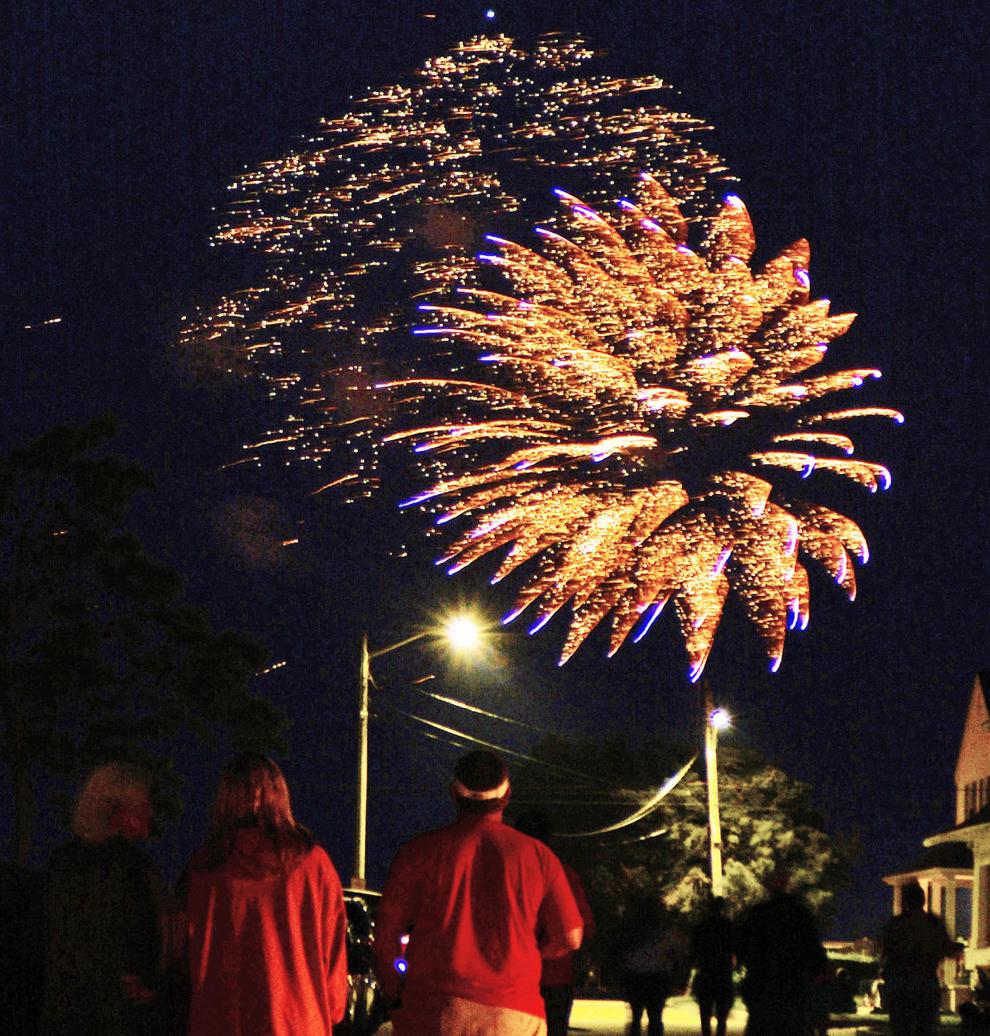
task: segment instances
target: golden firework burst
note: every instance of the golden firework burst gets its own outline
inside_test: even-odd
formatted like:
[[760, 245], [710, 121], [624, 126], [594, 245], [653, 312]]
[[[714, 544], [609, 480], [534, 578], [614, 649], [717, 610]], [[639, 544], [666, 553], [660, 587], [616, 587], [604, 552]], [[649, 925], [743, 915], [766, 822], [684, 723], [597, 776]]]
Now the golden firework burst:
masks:
[[506, 622], [531, 608], [534, 633], [568, 602], [574, 608], [562, 653], [562, 664], [608, 614], [612, 622], [610, 654], [634, 631], [642, 637], [664, 607], [672, 601], [690, 661], [689, 675], [697, 680], [707, 660], [727, 596], [734, 592], [758, 632], [774, 670], [780, 665], [787, 629], [806, 626], [809, 614], [808, 560], [821, 565], [852, 599], [856, 591], [853, 561], [867, 561], [866, 539], [852, 519], [784, 492], [794, 477], [825, 470], [875, 491], [891, 484], [884, 466], [854, 457], [852, 439], [834, 427], [864, 415], [904, 419], [893, 409], [861, 407], [822, 412], [816, 401], [881, 375], [870, 368], [807, 376], [854, 320], [854, 314], [831, 315], [827, 299], [811, 300], [808, 243], [799, 240], [755, 272], [749, 266], [756, 243], [747, 210], [739, 198], [729, 194], [693, 249], [680, 206], [652, 175], [642, 174], [636, 201], [623, 198], [610, 218], [562, 190], [562, 232], [539, 227], [540, 251], [495, 236], [477, 261], [497, 269], [511, 287], [506, 292], [463, 287], [456, 302], [422, 304], [428, 322], [413, 333], [449, 338], [476, 350], [487, 377], [405, 378], [379, 385], [422, 408], [424, 394], [455, 404], [457, 418], [393, 432], [386, 441], [415, 439], [418, 454], [441, 455], [448, 473], [405, 504], [442, 503], [438, 524], [459, 521], [462, 528], [441, 559], [453, 573], [501, 548], [508, 548], [492, 582], [526, 565], [529, 571]]
[[498, 34], [476, 37], [430, 59], [396, 83], [375, 87], [354, 98], [343, 111], [327, 118], [291, 152], [243, 171], [229, 186], [228, 202], [212, 242], [236, 265], [232, 289], [187, 317], [180, 339], [199, 367], [257, 379], [274, 402], [237, 463], [256, 466], [287, 461], [316, 468], [322, 488], [343, 487], [340, 494], [352, 502], [369, 495], [379, 482], [379, 448], [393, 416], [373, 390], [375, 382], [432, 364], [403, 345], [409, 297], [473, 281], [473, 254], [485, 229], [508, 214], [523, 212], [530, 196], [543, 197], [554, 175], [574, 175], [594, 199], [611, 198], [641, 167], [662, 169], [666, 184], [685, 199], [706, 197], [712, 182], [728, 179], [723, 162], [702, 146], [706, 123], [676, 109], [673, 90], [656, 76], [618, 77], [604, 69], [601, 55], [579, 38], [551, 34], [528, 44]]

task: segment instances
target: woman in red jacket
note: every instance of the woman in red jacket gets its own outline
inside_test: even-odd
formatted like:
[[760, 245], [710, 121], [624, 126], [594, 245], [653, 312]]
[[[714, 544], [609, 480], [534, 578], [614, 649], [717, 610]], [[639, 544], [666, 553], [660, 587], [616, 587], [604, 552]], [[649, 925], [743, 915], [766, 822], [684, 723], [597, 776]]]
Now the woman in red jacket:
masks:
[[330, 1036], [333, 1024], [343, 1017], [347, 997], [346, 916], [338, 874], [326, 853], [293, 817], [286, 783], [278, 765], [264, 756], [246, 753], [227, 764], [221, 776], [206, 844], [191, 860], [185, 880], [191, 994], [189, 1036]]

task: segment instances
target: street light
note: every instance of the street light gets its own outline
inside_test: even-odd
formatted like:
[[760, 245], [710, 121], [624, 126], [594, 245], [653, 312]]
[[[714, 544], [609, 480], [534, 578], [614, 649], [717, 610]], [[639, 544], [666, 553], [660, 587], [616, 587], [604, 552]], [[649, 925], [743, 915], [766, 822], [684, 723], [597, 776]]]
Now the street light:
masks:
[[731, 725], [731, 717], [725, 709], [713, 707], [710, 683], [706, 680], [703, 685], [706, 777], [708, 805], [708, 821], [710, 840], [710, 869], [712, 896], [723, 896], [722, 844], [719, 811], [717, 770], [717, 743], [718, 733]]
[[467, 650], [477, 646], [480, 641], [480, 628], [470, 616], [460, 615], [447, 621], [440, 629], [432, 628], [421, 631], [383, 648], [370, 650], [367, 631], [362, 633], [360, 657], [358, 719], [358, 769], [356, 789], [356, 816], [354, 869], [350, 884], [355, 889], [366, 889], [366, 852], [367, 830], [368, 773], [369, 693], [371, 681], [370, 660], [392, 652], [427, 637], [444, 637], [458, 650]]

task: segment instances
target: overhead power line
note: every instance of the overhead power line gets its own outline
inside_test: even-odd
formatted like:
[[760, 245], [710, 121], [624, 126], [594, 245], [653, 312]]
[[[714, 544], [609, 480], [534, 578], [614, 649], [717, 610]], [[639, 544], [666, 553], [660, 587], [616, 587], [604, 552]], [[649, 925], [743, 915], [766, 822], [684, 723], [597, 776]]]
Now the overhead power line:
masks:
[[482, 716], [548, 736], [561, 736], [557, 732], [487, 710], [455, 698], [426, 690], [418, 686], [412, 686], [410, 689], [423, 696]]
[[[429, 731], [438, 731], [460, 741], [478, 745], [550, 769], [588, 779], [586, 775], [545, 761], [518, 751], [472, 736], [448, 726], [402, 710], [393, 708], [394, 713], [430, 729], [426, 735], [437, 740], [442, 740]], [[623, 829], [639, 821], [658, 808], [666, 797], [679, 783], [689, 771], [696, 759], [696, 754], [662, 785], [652, 797], [629, 816], [619, 821], [601, 828], [582, 832], [557, 832], [557, 838], [581, 838], [596, 837]], [[630, 841], [637, 841], [659, 836], [664, 831], [659, 829], [652, 833]]]
[[698, 756], [695, 755], [678, 771], [665, 782], [653, 797], [632, 814], [624, 819], [610, 825], [590, 831], [565, 833], [557, 831], [557, 837], [564, 838], [579, 838], [600, 836], [632, 825], [659, 807], [663, 800], [677, 785], [690, 769]]
[[599, 847], [606, 848], [611, 848], [639, 843], [666, 835], [670, 829], [666, 826], [654, 830], [638, 837], [604, 841], [596, 843]]
[[414, 722], [482, 747], [511, 756], [529, 763], [573, 777], [578, 777], [587, 782], [602, 787], [610, 787], [609, 783], [581, 772], [546, 761], [534, 756], [491, 742], [475, 737], [457, 729], [425, 718], [392, 706], [391, 711]]

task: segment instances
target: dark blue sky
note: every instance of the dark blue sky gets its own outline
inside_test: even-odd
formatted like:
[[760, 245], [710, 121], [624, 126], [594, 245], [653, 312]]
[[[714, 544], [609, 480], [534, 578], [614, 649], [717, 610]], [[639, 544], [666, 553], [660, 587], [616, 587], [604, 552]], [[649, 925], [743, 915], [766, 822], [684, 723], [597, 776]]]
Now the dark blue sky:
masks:
[[[858, 497], [852, 510], [873, 551], [853, 606], [823, 582], [813, 588], [811, 629], [789, 643], [781, 673], [769, 677], [757, 647], [740, 631], [726, 630], [707, 668], [718, 697], [737, 715], [736, 736], [811, 783], [837, 828], [860, 831], [864, 854], [836, 929], [852, 935], [873, 926], [888, 904], [879, 876], [908, 862], [925, 836], [952, 824], [952, 773], [973, 673], [986, 665], [990, 608], [986, 391], [987, 17], [981, 4], [741, 2], [605, 0], [495, 5], [498, 26], [511, 33], [575, 28], [609, 51], [616, 73], [659, 73], [681, 92], [684, 109], [715, 124], [712, 147], [726, 158], [768, 252], [804, 235], [811, 241], [815, 290], [861, 316], [841, 344], [843, 365], [879, 366], [885, 374], [871, 401], [904, 410], [908, 423], [860, 437], [863, 455], [887, 463], [895, 478], [889, 494]], [[439, 587], [432, 574], [388, 558], [390, 539], [368, 533], [376, 513], [342, 516], [304, 498], [305, 482], [291, 471], [216, 473], [255, 429], [260, 398], [251, 386], [195, 381], [169, 346], [187, 307], [211, 294], [218, 268], [206, 241], [229, 179], [242, 167], [285, 153], [299, 135], [368, 84], [391, 81], [429, 55], [485, 27], [482, 4], [365, 3], [110, 4], [16, 2], [0, 56], [13, 124], [5, 156], [1, 445], [24, 441], [54, 423], [115, 411], [125, 423], [120, 448], [155, 470], [161, 489], [137, 516], [150, 547], [184, 573], [191, 599], [211, 606], [220, 622], [252, 630], [289, 663], [269, 685], [295, 722], [288, 767], [302, 817], [318, 831], [345, 877], [349, 874], [357, 633], [367, 625], [382, 644], [408, 632], [412, 597], [428, 612], [443, 593], [470, 598], [482, 588], [468, 576]], [[606, 662], [593, 644], [558, 672], [559, 628], [537, 638], [503, 637], [503, 667], [448, 679], [448, 690], [536, 725], [578, 733], [627, 728], [685, 734], [697, 713], [697, 690], [686, 683], [669, 627]], [[445, 812], [439, 801], [452, 752], [384, 719], [374, 728], [370, 874], [378, 882], [398, 843]], [[272, 534], [305, 530], [290, 560], [244, 562], [216, 531], [232, 512], [262, 514]], [[173, 870], [198, 838], [215, 761], [189, 750], [188, 816], [161, 849]], [[439, 660], [413, 650], [381, 664], [383, 683], [438, 670]], [[434, 711], [436, 717], [500, 741], [506, 733]], [[489, 615], [503, 613], [508, 599], [488, 597]], [[63, 323], [29, 332], [22, 328], [54, 316]]]

